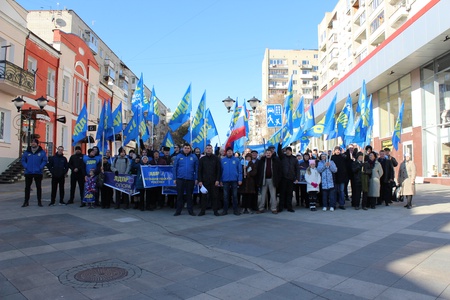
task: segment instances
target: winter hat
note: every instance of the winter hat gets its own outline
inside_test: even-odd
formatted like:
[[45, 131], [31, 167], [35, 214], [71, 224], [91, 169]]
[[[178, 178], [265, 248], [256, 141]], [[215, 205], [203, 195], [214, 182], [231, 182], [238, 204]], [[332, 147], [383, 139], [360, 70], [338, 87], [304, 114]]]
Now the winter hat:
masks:
[[309, 165], [311, 166], [312, 165], [316, 165], [316, 161], [313, 159], [311, 160], [309, 160]]

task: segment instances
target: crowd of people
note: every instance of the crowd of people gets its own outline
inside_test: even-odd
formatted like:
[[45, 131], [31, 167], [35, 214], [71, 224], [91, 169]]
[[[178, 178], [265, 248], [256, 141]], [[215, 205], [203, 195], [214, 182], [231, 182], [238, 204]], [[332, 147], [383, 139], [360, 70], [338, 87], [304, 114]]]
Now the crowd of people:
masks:
[[[294, 207], [304, 207], [315, 212], [320, 206], [323, 211], [339, 209], [345, 210], [347, 200], [355, 210], [375, 209], [377, 205], [388, 205], [398, 200], [394, 191], [399, 186], [402, 199], [406, 198], [406, 208], [410, 209], [415, 191], [416, 168], [409, 153], [405, 154], [404, 160], [400, 165], [387, 148], [375, 152], [370, 145], [363, 149], [351, 144], [345, 150], [338, 146], [332, 150], [322, 151], [306, 149], [305, 153], [294, 154], [291, 147], [282, 148], [282, 139], [277, 146], [269, 146], [263, 153], [247, 148], [242, 154], [234, 152], [232, 148], [214, 149], [211, 145], [207, 145], [203, 154], [199, 148], [194, 149], [187, 143], [175, 147], [172, 155], [169, 147], [161, 147], [160, 152], [147, 146], [137, 153], [132, 149], [127, 154], [124, 148], [120, 148], [116, 156], [112, 156], [108, 149], [103, 157], [96, 146], [88, 150], [87, 155], [82, 154], [81, 147], [75, 147], [75, 153], [67, 160], [62, 146], [58, 147], [56, 153], [48, 158], [45, 152], [39, 145], [39, 141], [34, 139], [22, 156], [22, 163], [25, 170], [25, 199], [22, 207], [29, 206], [31, 186], [34, 180], [37, 192], [38, 206], [42, 206], [42, 187], [43, 170], [46, 165], [52, 175], [50, 206], [55, 206], [59, 187], [59, 205], [74, 204], [77, 184], [80, 195], [80, 206], [123, 209], [134, 208], [142, 211], [160, 209], [166, 206], [175, 209], [174, 216], [180, 216], [185, 206], [189, 215], [196, 216], [194, 208], [197, 204], [200, 210], [197, 216], [204, 216], [210, 207], [215, 216], [226, 216], [231, 208], [234, 215], [269, 212], [276, 214], [284, 211], [295, 212]], [[176, 194], [164, 195], [161, 187], [145, 188], [141, 171], [141, 165], [172, 165]], [[136, 187], [139, 195], [130, 195], [104, 184], [105, 172], [136, 175]], [[64, 201], [65, 178], [70, 169], [70, 196], [68, 202]], [[199, 193], [193, 193], [197, 185]]]

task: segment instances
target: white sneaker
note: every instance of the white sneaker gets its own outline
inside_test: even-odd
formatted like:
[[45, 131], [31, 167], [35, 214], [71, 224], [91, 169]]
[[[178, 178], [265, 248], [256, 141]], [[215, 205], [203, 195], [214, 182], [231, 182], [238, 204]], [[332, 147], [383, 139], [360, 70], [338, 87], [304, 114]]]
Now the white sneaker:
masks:
[[323, 207], [322, 211], [323, 209], [323, 211], [327, 211], [327, 207]]
[[330, 211], [334, 211], [334, 208], [332, 207], [330, 207]]

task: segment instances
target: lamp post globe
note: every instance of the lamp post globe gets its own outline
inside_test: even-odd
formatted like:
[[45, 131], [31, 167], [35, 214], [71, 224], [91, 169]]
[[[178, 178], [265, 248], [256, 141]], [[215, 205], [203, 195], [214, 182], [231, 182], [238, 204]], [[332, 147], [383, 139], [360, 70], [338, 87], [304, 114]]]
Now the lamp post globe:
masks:
[[229, 114], [231, 110], [231, 108], [236, 101], [228, 96], [226, 99], [222, 100], [222, 101], [227, 109]]

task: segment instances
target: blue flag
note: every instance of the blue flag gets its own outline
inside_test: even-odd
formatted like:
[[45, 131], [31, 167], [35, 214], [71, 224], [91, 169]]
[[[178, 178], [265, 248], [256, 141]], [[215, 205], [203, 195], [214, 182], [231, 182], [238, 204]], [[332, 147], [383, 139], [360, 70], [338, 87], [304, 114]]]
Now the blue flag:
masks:
[[104, 101], [100, 115], [99, 120], [100, 120], [97, 129], [96, 138], [94, 139], [98, 140], [101, 140], [104, 133], [105, 127], [105, 110], [106, 102], [108, 101]]
[[176, 131], [179, 127], [189, 120], [192, 109], [191, 92], [191, 86], [190, 84], [185, 94], [178, 105], [169, 123], [169, 127], [172, 131]]
[[315, 124], [315, 118], [313, 101], [312, 101], [308, 110], [304, 115], [304, 118], [302, 118], [301, 123], [301, 127], [303, 132], [310, 130]]
[[157, 125], [159, 122], [159, 111], [158, 100], [155, 92], [154, 87], [152, 87], [152, 91], [151, 98], [149, 105], [149, 107], [147, 117], [147, 121], [152, 122], [153, 125]]
[[[345, 137], [349, 132], [351, 136], [352, 131], [353, 130], [351, 130], [354, 125], [353, 115], [352, 100], [350, 95], [348, 95], [346, 102], [344, 106], [337, 119], [337, 124], [336, 137], [341, 137], [345, 144]], [[354, 128], [353, 131], [354, 133]]]
[[199, 135], [199, 134], [202, 129], [200, 128], [205, 125], [204, 124], [203, 120], [205, 119], [206, 105], [206, 92], [205, 90], [200, 101], [196, 112], [192, 121], [191, 128], [192, 135], [193, 137]]
[[218, 132], [213, 118], [211, 113], [209, 109], [207, 109], [206, 114], [206, 120], [207, 134], [206, 138], [209, 140], [210, 140], [218, 135]]
[[397, 120], [396, 121], [393, 133], [392, 139], [392, 143], [395, 150], [398, 151], [398, 145], [401, 141], [402, 125], [403, 117], [404, 105], [404, 101], [403, 101], [400, 108]]
[[326, 134], [329, 135], [335, 130], [335, 116], [336, 102], [337, 94], [336, 94], [331, 102], [329, 107], [324, 117], [315, 125], [309, 130], [305, 133], [306, 136], [311, 137], [319, 137]]
[[368, 139], [370, 142], [373, 123], [373, 118], [372, 99], [372, 95], [370, 95], [367, 99], [367, 100], [363, 108], [364, 108], [361, 112], [361, 125], [360, 131], [361, 139], [365, 141], [366, 144], [368, 144], [367, 141]]
[[292, 117], [293, 125], [294, 129], [299, 128], [304, 114], [305, 114], [304, 99], [303, 95], [300, 99], [296, 109], [295, 112]]
[[292, 79], [293, 74], [292, 74], [289, 82], [287, 94], [285, 99], [284, 108], [285, 123], [287, 126], [289, 134], [293, 134], [294, 127], [293, 124], [293, 109], [294, 111], [293, 102]]
[[124, 137], [123, 145], [127, 145], [131, 140], [138, 140], [139, 134], [139, 125], [137, 116], [138, 114], [136, 113], [131, 119], [127, 126], [126, 127], [123, 133], [123, 139]]
[[136, 88], [132, 96], [131, 101], [132, 107], [132, 111], [136, 110], [137, 108], [141, 109], [142, 112], [148, 110], [149, 105], [149, 101], [146, 97], [144, 93], [144, 91], [143, 74], [141, 72], [141, 76], [139, 80], [136, 85]]
[[357, 110], [355, 111], [362, 114], [362, 111], [364, 111], [367, 100], [367, 94], [365, 80], [363, 80], [363, 81], [359, 96]]
[[120, 102], [117, 108], [114, 110], [112, 118], [113, 122], [113, 126], [112, 126], [114, 135], [115, 134], [118, 134], [122, 132], [123, 131], [123, 127], [122, 122], [123, 124], [122, 117], [122, 102]]
[[73, 141], [72, 145], [76, 147], [76, 144], [87, 136], [87, 124], [88, 124], [86, 103], [84, 103], [82, 110], [81, 110], [76, 123], [74, 127], [73, 134]]
[[165, 136], [161, 144], [163, 146], [171, 148], [171, 154], [174, 150], [174, 142], [171, 135], [169, 131], [168, 131]]

